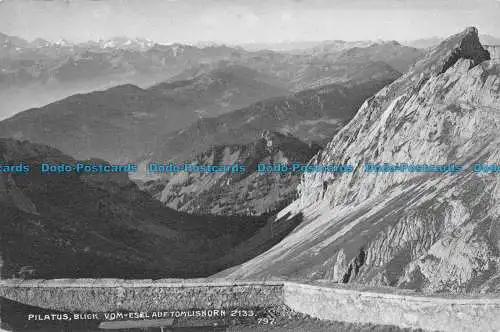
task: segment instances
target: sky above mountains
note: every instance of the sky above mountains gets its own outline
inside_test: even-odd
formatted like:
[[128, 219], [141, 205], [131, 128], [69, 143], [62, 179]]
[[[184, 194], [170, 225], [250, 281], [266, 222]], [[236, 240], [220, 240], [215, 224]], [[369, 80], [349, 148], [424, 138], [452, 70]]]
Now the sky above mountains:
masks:
[[208, 41], [231, 44], [256, 42], [271, 43], [284, 41], [340, 39], [347, 40], [386, 39], [407, 40], [454, 34], [467, 26], [477, 26], [482, 34], [500, 35], [500, 0], [271, 0], [53, 0], [0, 0], [0, 31], [32, 40], [38, 37], [53, 41], [63, 38], [73, 42], [80, 42], [122, 36], [148, 38], [160, 42], [198, 43]]

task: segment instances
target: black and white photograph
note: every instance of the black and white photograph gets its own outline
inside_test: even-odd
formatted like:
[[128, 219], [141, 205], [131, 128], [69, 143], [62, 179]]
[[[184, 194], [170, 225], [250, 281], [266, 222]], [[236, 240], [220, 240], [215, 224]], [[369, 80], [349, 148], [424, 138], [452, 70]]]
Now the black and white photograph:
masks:
[[500, 331], [500, 0], [0, 0], [0, 332], [92, 331], [207, 332], [338, 332], [487, 332]]

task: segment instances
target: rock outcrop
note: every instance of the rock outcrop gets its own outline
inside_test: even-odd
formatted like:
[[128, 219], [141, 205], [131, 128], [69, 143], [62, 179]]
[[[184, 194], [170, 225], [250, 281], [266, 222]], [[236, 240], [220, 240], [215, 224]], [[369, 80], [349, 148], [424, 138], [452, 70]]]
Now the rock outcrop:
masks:
[[[229, 276], [238, 278], [275, 275], [311, 279], [329, 279], [334, 281], [396, 286], [434, 292], [487, 292], [500, 290], [500, 179], [498, 173], [472, 172], [471, 163], [498, 164], [500, 160], [500, 67], [480, 44], [476, 28], [470, 28], [445, 40], [414, 65], [409, 72], [365, 102], [352, 121], [335, 136], [325, 149], [310, 161], [315, 164], [351, 163], [356, 171], [335, 176], [327, 173], [305, 174], [299, 187], [300, 198], [284, 210], [280, 215], [302, 213], [305, 221], [283, 241], [264, 254], [232, 271]], [[363, 171], [364, 163], [455, 164], [464, 166], [463, 170], [454, 174], [410, 172], [370, 173]], [[330, 183], [325, 193], [322, 183]], [[360, 250], [364, 256], [360, 265]]]
[[262, 131], [260, 139], [248, 144], [240, 144], [224, 145], [213, 147], [191, 160], [185, 161], [186, 164], [201, 165], [242, 165], [246, 167], [245, 172], [236, 172], [230, 171], [214, 173], [194, 172], [166, 173], [161, 179], [148, 181], [143, 188], [169, 207], [180, 211], [197, 214], [228, 215], [261, 215], [273, 212], [284, 207], [296, 199], [296, 188], [300, 180], [300, 172], [276, 173], [258, 172], [257, 164], [279, 164], [306, 163], [319, 150], [318, 146], [305, 143], [292, 136], [269, 131]]

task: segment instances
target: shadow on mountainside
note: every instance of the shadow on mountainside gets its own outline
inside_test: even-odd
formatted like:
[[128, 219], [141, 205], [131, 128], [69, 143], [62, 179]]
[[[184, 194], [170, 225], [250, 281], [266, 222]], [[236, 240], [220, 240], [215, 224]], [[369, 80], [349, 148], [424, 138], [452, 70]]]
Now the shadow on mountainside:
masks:
[[[256, 236], [271, 222], [272, 213], [259, 217], [237, 216], [226, 217], [189, 215], [167, 208], [137, 187], [126, 175], [41, 174], [36, 170], [41, 162], [72, 162], [72, 158], [46, 146], [11, 140], [0, 140], [0, 157], [7, 162], [21, 161], [32, 165], [33, 170], [30, 174], [0, 175], [0, 248], [3, 278], [14, 277], [24, 270], [34, 271], [29, 277], [36, 278], [178, 278], [205, 277], [218, 272], [227, 267], [226, 260], [238, 265], [260, 251], [253, 251], [250, 256], [244, 252], [231, 252], [238, 246]], [[278, 232], [271, 237], [274, 243], [286, 235], [286, 230]], [[270, 244], [260, 243], [261, 250], [266, 250]]]

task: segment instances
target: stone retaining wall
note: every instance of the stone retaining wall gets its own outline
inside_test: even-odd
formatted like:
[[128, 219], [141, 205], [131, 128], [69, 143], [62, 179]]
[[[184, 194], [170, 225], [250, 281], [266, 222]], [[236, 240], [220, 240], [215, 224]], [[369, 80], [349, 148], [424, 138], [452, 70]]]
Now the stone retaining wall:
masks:
[[104, 279], [98, 280], [86, 279], [61, 280], [11, 281], [0, 285], [0, 296], [18, 302], [44, 308], [65, 311], [92, 312], [121, 311], [141, 311], [199, 309], [215, 309], [241, 307], [263, 307], [283, 304], [283, 283], [261, 282], [257, 283], [247, 282], [232, 283], [228, 282], [208, 282], [204, 280], [135, 280], [131, 281], [114, 279]]
[[374, 289], [317, 282], [306, 284], [298, 282], [270, 282], [218, 281], [202, 279], [185, 280], [171, 279], [160, 280], [78, 279], [65, 279], [63, 280], [34, 280], [30, 281], [8, 280], [0, 282], [0, 296], [15, 301], [43, 308], [65, 311], [92, 312], [121, 311], [144, 311], [198, 309], [208, 309], [262, 307], [285, 305], [294, 310], [323, 320], [380, 325], [394, 325], [404, 328], [418, 328], [430, 331], [500, 331], [500, 294], [469, 296], [426, 296], [408, 291], [397, 290], [392, 288]]
[[405, 328], [419, 328], [431, 331], [448, 331], [452, 332], [469, 331], [500, 331], [500, 298], [496, 297], [476, 298], [468, 298], [420, 296], [355, 290], [323, 285], [310, 285], [286, 282], [284, 292], [284, 303], [295, 310], [321, 319], [357, 323], [368, 323], [380, 325], [394, 325]]

